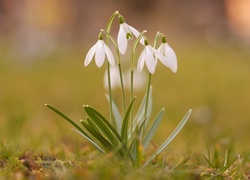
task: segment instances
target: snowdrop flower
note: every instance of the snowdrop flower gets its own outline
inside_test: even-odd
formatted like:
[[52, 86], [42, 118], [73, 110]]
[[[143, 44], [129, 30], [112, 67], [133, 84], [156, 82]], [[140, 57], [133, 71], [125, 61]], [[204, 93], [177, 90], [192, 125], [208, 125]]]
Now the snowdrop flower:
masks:
[[[121, 54], [125, 54], [127, 48], [128, 40], [131, 40], [133, 37], [133, 35], [137, 37], [140, 35], [140, 32], [131, 26], [130, 26], [124, 22], [126, 21], [124, 19], [120, 14], [118, 18], [119, 20], [120, 26], [117, 39], [118, 47]], [[140, 42], [143, 44], [144, 41], [142, 37]]]
[[90, 63], [94, 56], [95, 54], [95, 62], [97, 66], [98, 67], [100, 68], [103, 64], [106, 56], [107, 58], [112, 67], [113, 65], [114, 67], [115, 63], [114, 57], [110, 49], [105, 43], [103, 40], [102, 33], [100, 33], [99, 36], [98, 40], [91, 48], [88, 52], [85, 59], [84, 66], [86, 66]]
[[157, 62], [157, 58], [158, 59], [164, 64], [166, 64], [166, 58], [157, 50], [150, 45], [147, 39], [145, 39], [145, 43], [144, 41], [145, 46], [143, 51], [142, 52], [139, 57], [138, 64], [137, 68], [139, 72], [141, 72], [143, 68], [145, 63], [150, 73], [153, 74], [155, 71], [156, 66]]
[[170, 47], [166, 41], [166, 37], [164, 36], [162, 36], [162, 43], [158, 49], [166, 58], [167, 61], [164, 63], [163, 64], [170, 68], [175, 74], [177, 71], [177, 58], [175, 53], [171, 47]]

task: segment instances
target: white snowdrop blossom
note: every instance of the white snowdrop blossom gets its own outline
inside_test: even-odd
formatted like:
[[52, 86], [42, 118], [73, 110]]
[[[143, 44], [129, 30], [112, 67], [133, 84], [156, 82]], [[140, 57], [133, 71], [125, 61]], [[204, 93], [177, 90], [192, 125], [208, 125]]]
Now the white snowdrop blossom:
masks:
[[166, 58], [157, 50], [150, 45], [149, 44], [147, 40], [145, 38], [145, 45], [144, 49], [140, 55], [138, 60], [138, 64], [137, 68], [139, 72], [141, 72], [143, 68], [145, 63], [150, 73], [153, 74], [155, 71], [156, 66], [157, 62], [157, 58], [158, 59], [164, 64], [166, 64]]
[[165, 37], [166, 36], [162, 37], [162, 43], [159, 47], [158, 49], [166, 58], [166, 62], [164, 63], [163, 64], [168, 67], [175, 73], [177, 72], [177, 59], [176, 55], [174, 51], [168, 44], [166, 41]]
[[[125, 54], [127, 48], [128, 42], [129, 39], [130, 41], [133, 37], [133, 35], [137, 37], [140, 35], [140, 32], [133, 27], [129, 25], [126, 23], [125, 22], [122, 16], [120, 14], [119, 18], [120, 26], [117, 39], [118, 47], [121, 54]], [[140, 42], [143, 44], [144, 41], [142, 37]]]
[[113, 56], [112, 52], [108, 46], [105, 43], [102, 38], [102, 37], [101, 33], [99, 36], [99, 40], [91, 47], [87, 54], [85, 59], [84, 66], [86, 66], [90, 63], [94, 56], [95, 56], [95, 62], [97, 66], [98, 67], [100, 68], [103, 64], [106, 56], [107, 58], [107, 59], [111, 65], [112, 66], [116, 65], [115, 64], [114, 56]]

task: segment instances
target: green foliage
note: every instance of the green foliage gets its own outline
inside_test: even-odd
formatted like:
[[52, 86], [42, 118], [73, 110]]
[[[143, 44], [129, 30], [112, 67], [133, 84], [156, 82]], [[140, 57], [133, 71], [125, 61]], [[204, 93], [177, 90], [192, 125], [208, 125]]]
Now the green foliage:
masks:
[[210, 170], [201, 174], [202, 177], [205, 177], [209, 179], [215, 179], [213, 178], [222, 179], [244, 179], [246, 178], [244, 173], [243, 164], [244, 163], [242, 158], [241, 158], [239, 154], [235, 157], [231, 157], [230, 154], [230, 150], [228, 149], [226, 149], [224, 154], [221, 153], [215, 146], [213, 154], [211, 156], [210, 151], [208, 147], [208, 154], [207, 158], [204, 154], [203, 156], [207, 162], [210, 169]]
[[[120, 133], [111, 125], [109, 121], [93, 108], [89, 106], [84, 106], [84, 109], [88, 116], [85, 121], [81, 121], [82, 126], [83, 124], [84, 129], [79, 126], [72, 120], [63, 113], [54, 107], [50, 105], [46, 104], [46, 106], [55, 112], [62, 117], [77, 129], [72, 129], [77, 132], [85, 138], [91, 143], [102, 153], [113, 153], [119, 158], [126, 159], [130, 160], [132, 164], [137, 165], [141, 165], [142, 157], [149, 144], [153, 137], [156, 132], [158, 126], [162, 119], [164, 110], [163, 108], [154, 120], [150, 128], [147, 128], [147, 117], [139, 122], [137, 124], [136, 128], [132, 127], [129, 127], [129, 115], [135, 99], [131, 103], [127, 111], [123, 120], [121, 131]], [[176, 128], [166, 140], [157, 150], [154, 154], [153, 154], [143, 163], [142, 167], [144, 167], [163, 151], [181, 130], [187, 121], [191, 113], [190, 109]], [[146, 134], [141, 139], [142, 133], [142, 129], [148, 129]], [[128, 135], [131, 131], [133, 134]]]

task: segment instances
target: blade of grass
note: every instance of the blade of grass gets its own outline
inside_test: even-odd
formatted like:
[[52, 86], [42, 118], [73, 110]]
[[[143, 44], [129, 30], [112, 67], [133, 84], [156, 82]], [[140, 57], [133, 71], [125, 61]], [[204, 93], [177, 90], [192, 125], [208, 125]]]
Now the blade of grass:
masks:
[[[131, 133], [132, 135], [134, 131], [138, 124], [142, 124], [142, 122], [144, 122], [145, 103], [146, 101], [146, 94], [145, 94], [143, 99], [137, 112], [135, 117], [134, 118], [133, 123], [132, 130], [129, 131], [128, 138], [131, 138]], [[146, 123], [144, 123], [145, 128], [146, 127], [150, 116], [152, 111], [152, 88], [151, 86], [149, 94], [148, 107], [148, 111], [147, 109], [148, 114], [147, 117], [148, 117]]]
[[154, 136], [157, 129], [161, 121], [165, 111], [164, 107], [159, 113], [153, 122], [153, 123], [147, 133], [143, 141], [143, 151], [144, 153], [147, 148], [153, 137]]
[[86, 122], [82, 122], [82, 125], [86, 128], [88, 132], [92, 135], [105, 147], [110, 151], [112, 152], [114, 150], [114, 146], [105, 138], [100, 134], [93, 128], [88, 124]]
[[208, 163], [210, 168], [215, 168], [212, 163], [210, 159], [208, 159], [203, 153], [202, 155]]
[[[86, 119], [89, 125], [93, 127], [91, 128], [93, 128], [100, 134], [102, 134], [101, 130], [94, 124], [96, 123], [93, 123], [91, 119], [87, 117]], [[81, 120], [80, 122], [82, 123], [84, 121]]]
[[[134, 122], [133, 127], [135, 128], [137, 124], [140, 124], [144, 119], [145, 104], [146, 102], [146, 94], [145, 94], [143, 99], [138, 110], [134, 119]], [[148, 116], [149, 118], [152, 110], [152, 88], [151, 86], [149, 94], [148, 106], [147, 113], [148, 111]]]
[[55, 112], [62, 117], [71, 124], [83, 134], [90, 139], [91, 139], [87, 133], [86, 135], [86, 132], [79, 126], [71, 119], [63, 113], [54, 107], [48, 104], [45, 104], [45, 106], [46, 106]]
[[132, 108], [133, 104], [135, 100], [135, 97], [131, 102], [126, 112], [123, 120], [121, 132], [121, 136], [123, 140], [124, 144], [127, 144], [128, 138], [128, 128], [129, 120], [130, 112]]
[[[117, 106], [113, 100], [112, 102], [112, 107], [114, 119], [116, 123], [116, 129], [120, 135], [121, 132], [122, 120], [122, 117]], [[109, 102], [109, 97], [106, 93], [106, 97]]]
[[[130, 148], [129, 146], [129, 151], [130, 151], [134, 159], [136, 158], [136, 150], [135, 145], [136, 139], [138, 139], [140, 137], [141, 133], [141, 131], [148, 117], [145, 117], [145, 118], [141, 125], [140, 126], [138, 124], [137, 126], [135, 136], [131, 143]], [[138, 125], [139, 127], [138, 129]]]
[[103, 117], [104, 118], [100, 118], [100, 116], [98, 114], [101, 114], [99, 113], [97, 114], [96, 111], [93, 111], [93, 108], [88, 108], [91, 106], [84, 106], [84, 108], [87, 114], [94, 124], [99, 128], [102, 133], [106, 135], [106, 136], [115, 148], [116, 147], [117, 147], [119, 143], [119, 142], [115, 136], [114, 136], [112, 132], [102, 120], [102, 119], [106, 119]]
[[[103, 133], [105, 132], [101, 129], [103, 128], [107, 129], [105, 131], [110, 131], [108, 132], [112, 134], [110, 135], [114, 135], [111, 140], [114, 140], [116, 136], [117, 140], [118, 138], [118, 144], [114, 147], [121, 147], [121, 151], [123, 152], [124, 156], [129, 156], [130, 160], [133, 161], [133, 159], [129, 152], [129, 151], [122, 138], [110, 123], [110, 122], [105, 119], [100, 113], [90, 106], [84, 106], [84, 108], [86, 112], [90, 117], [92, 120], [94, 119], [97, 121], [92, 121], [99, 127]], [[121, 145], [118, 145], [119, 144]]]
[[104, 123], [112, 132], [119, 140], [122, 144], [123, 142], [123, 141], [121, 137], [118, 133], [106, 118], [101, 115], [100, 113], [90, 106], [84, 106], [85, 111], [87, 109], [91, 109], [91, 110], [94, 114], [95, 118], [96, 116], [101, 119], [100, 123]]
[[147, 160], [142, 166], [143, 167], [144, 167], [152, 160], [167, 147], [176, 136], [179, 133], [186, 123], [191, 114], [192, 110], [190, 109], [186, 114], [178, 125], [175, 129], [165, 141], [157, 150], [154, 154], [150, 156]]

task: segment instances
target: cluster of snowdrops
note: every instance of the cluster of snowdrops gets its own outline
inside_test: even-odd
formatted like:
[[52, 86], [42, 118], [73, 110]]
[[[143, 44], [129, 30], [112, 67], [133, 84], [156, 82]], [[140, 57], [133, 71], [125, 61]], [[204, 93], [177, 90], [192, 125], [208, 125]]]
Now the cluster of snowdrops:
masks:
[[[152, 109], [152, 93], [151, 78], [155, 71], [158, 60], [164, 65], [172, 70], [174, 73], [177, 72], [177, 60], [176, 55], [172, 48], [169, 46], [163, 33], [157, 32], [152, 46], [145, 35], [147, 31], [140, 32], [126, 23], [123, 16], [116, 10], [111, 16], [107, 24], [106, 29], [101, 29], [96, 43], [91, 47], [86, 56], [84, 63], [85, 67], [94, 59], [97, 67], [101, 67], [107, 59], [107, 72], [105, 80], [108, 88], [108, 93], [106, 96], [109, 106], [109, 118], [104, 117], [99, 111], [88, 105], [83, 106], [87, 116], [85, 120], [80, 120], [81, 127], [62, 112], [50, 105], [45, 105], [54, 111], [75, 127], [72, 129], [88, 140], [91, 144], [103, 154], [112, 153], [115, 157], [126, 161], [137, 167], [145, 167], [158, 155], [163, 151], [181, 130], [186, 123], [191, 113], [190, 109], [174, 130], [156, 151], [148, 157], [146, 153], [152, 139], [155, 134], [160, 123], [162, 121], [165, 110], [163, 107], [152, 121], [150, 121]], [[148, 77], [145, 94], [137, 110], [134, 109], [134, 104], [136, 97], [134, 94], [135, 80], [134, 73], [142, 73], [145, 63], [148, 70]], [[128, 80], [127, 76], [125, 84], [124, 75], [122, 64], [124, 55], [128, 49], [128, 40], [134, 40], [130, 61], [130, 75]], [[119, 106], [113, 98], [113, 87], [118, 86], [121, 90], [121, 105]], [[120, 26], [116, 41], [110, 32], [114, 21], [117, 17]], [[138, 45], [144, 47], [137, 61], [137, 69], [135, 59]], [[129, 98], [126, 99], [124, 89], [124, 84], [129, 85]], [[113, 46], [115, 53], [111, 51]], [[125, 102], [129, 99], [129, 105]], [[157, 49], [157, 44], [160, 44]]]

